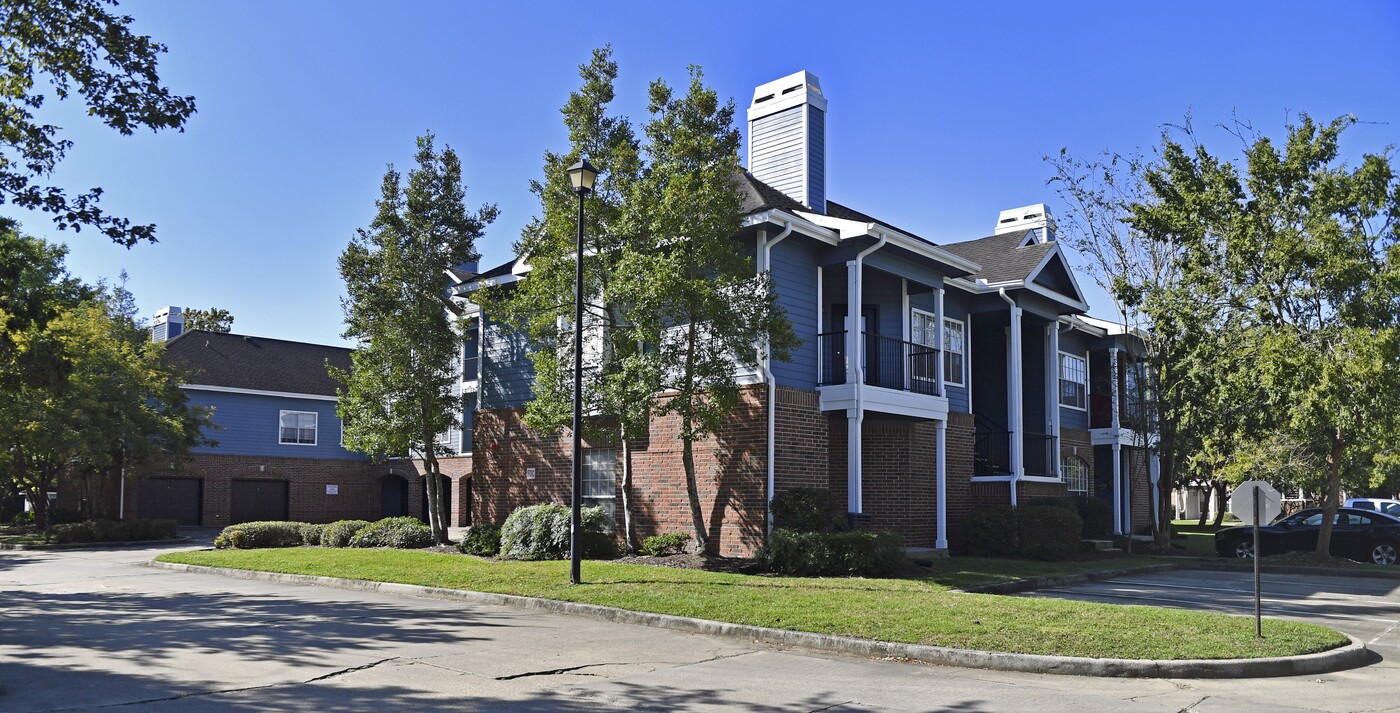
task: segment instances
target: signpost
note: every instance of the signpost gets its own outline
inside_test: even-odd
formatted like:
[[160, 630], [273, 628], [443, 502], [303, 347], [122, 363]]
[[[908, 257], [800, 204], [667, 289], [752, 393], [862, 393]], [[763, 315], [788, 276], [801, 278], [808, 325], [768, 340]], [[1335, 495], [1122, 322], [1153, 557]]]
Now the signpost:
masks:
[[1260, 555], [1259, 526], [1263, 523], [1271, 522], [1281, 511], [1281, 494], [1265, 481], [1247, 481], [1236, 488], [1231, 495], [1230, 511], [1243, 522], [1253, 526], [1253, 542], [1251, 556], [1253, 563], [1254, 601], [1256, 625], [1256, 639], [1262, 638]]

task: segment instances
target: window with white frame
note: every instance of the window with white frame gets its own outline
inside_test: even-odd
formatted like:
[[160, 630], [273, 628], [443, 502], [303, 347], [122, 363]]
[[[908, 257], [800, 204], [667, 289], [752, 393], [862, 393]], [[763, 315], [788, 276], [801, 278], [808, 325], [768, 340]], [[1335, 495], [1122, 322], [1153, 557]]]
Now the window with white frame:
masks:
[[1062, 458], [1061, 466], [1062, 478], [1066, 485], [1068, 492], [1073, 493], [1088, 494], [1089, 470], [1087, 462], [1078, 456], [1068, 455]]
[[1087, 408], [1087, 380], [1088, 372], [1086, 358], [1071, 354], [1059, 353], [1060, 405], [1068, 407], [1083, 410]]
[[583, 453], [582, 496], [586, 505], [601, 507], [607, 517], [605, 527], [609, 531], [615, 514], [616, 472], [616, 454], [612, 448], [585, 449]]
[[317, 440], [317, 427], [318, 415], [314, 412], [288, 411], [279, 411], [279, 440], [280, 444], [315, 445]]
[[966, 345], [966, 338], [965, 323], [959, 320], [944, 318], [944, 379], [946, 384], [961, 386], [965, 385]]
[[[916, 309], [912, 309], [910, 317], [910, 339], [913, 344], [931, 348], [937, 348], [937, 340], [936, 317], [932, 314]], [[936, 377], [934, 362], [928, 358], [913, 360], [911, 377], [925, 381], [933, 381]]]

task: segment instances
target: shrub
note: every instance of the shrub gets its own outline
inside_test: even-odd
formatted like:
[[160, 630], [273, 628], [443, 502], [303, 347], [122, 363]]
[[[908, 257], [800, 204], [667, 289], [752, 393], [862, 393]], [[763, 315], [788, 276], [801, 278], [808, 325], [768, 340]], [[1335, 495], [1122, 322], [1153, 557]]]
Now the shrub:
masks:
[[[570, 539], [570, 508], [552, 503], [518, 508], [513, 511], [501, 528], [501, 540], [499, 556], [505, 559], [530, 560], [565, 559], [569, 557]], [[612, 556], [616, 550], [612, 540], [604, 530], [605, 515], [600, 507], [582, 508], [582, 557], [595, 559]]]
[[843, 530], [846, 526], [845, 509], [830, 490], [819, 488], [794, 488], [776, 494], [773, 498], [771, 506], [773, 512], [775, 527], [790, 530], [806, 532], [827, 532]]
[[297, 547], [303, 545], [302, 528], [306, 523], [282, 521], [254, 521], [227, 526], [216, 538], [214, 543], [216, 548], [226, 548], [247, 549]]
[[1016, 557], [1045, 560], [1061, 560], [1070, 558], [1079, 551], [1081, 544], [1082, 522], [1077, 513], [1065, 506], [1028, 504], [1019, 507], [999, 506], [975, 511], [970, 518], [966, 536], [970, 554]]
[[802, 576], [847, 576], [884, 577], [898, 574], [906, 561], [897, 536], [890, 532], [870, 531], [832, 532], [806, 532], [784, 529], [775, 529], [756, 556], [767, 570], [783, 574]]
[[1097, 498], [1085, 495], [1073, 496], [1077, 513], [1082, 521], [1082, 534], [1084, 538], [1101, 539], [1109, 537], [1112, 531], [1113, 518], [1111, 506], [1105, 501]]
[[325, 524], [313, 524], [307, 523], [302, 525], [301, 530], [302, 542], [303, 546], [319, 546]]
[[645, 538], [639, 551], [642, 555], [657, 556], [669, 556], [683, 553], [692, 538], [690, 534], [684, 533], [666, 533]]
[[365, 520], [341, 520], [327, 524], [322, 527], [319, 545], [325, 547], [342, 548], [347, 547], [355, 534], [371, 523]]
[[458, 549], [463, 553], [485, 557], [495, 557], [499, 554], [501, 547], [501, 527], [493, 525], [474, 525], [467, 528], [461, 541], [458, 545]]
[[52, 528], [49, 536], [52, 541], [60, 543], [108, 542], [131, 542], [174, 538], [178, 531], [178, 524], [173, 520], [138, 520], [124, 521], [94, 520], [56, 525]]
[[385, 547], [400, 549], [416, 549], [430, 546], [434, 543], [432, 529], [416, 518], [404, 516], [385, 518], [362, 527], [351, 539], [348, 546], [358, 548]]

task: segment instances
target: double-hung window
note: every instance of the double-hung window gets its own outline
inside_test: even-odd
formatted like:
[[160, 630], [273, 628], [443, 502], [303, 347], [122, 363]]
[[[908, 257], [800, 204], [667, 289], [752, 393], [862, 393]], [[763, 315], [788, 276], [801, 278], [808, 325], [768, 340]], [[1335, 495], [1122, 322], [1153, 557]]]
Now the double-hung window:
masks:
[[1069, 493], [1088, 494], [1088, 465], [1085, 460], [1073, 455], [1067, 455], [1062, 459], [1061, 466], [1062, 476]]
[[288, 411], [279, 412], [279, 440], [280, 444], [315, 445], [317, 440], [317, 412]]
[[[917, 357], [911, 361], [911, 374], [914, 379], [930, 382], [934, 381], [936, 375], [935, 356], [932, 350], [937, 349], [937, 338], [936, 317], [929, 313], [914, 309], [910, 316], [910, 338]], [[918, 349], [924, 346], [928, 349]]]
[[1064, 353], [1059, 353], [1059, 364], [1060, 404], [1067, 407], [1083, 410], [1087, 408], [1087, 380], [1088, 372], [1086, 359], [1080, 356]]
[[616, 493], [616, 453], [612, 448], [585, 449], [583, 453], [582, 495], [586, 505], [601, 507], [607, 516], [605, 527], [610, 530], [616, 511], [615, 499]]
[[943, 335], [944, 361], [944, 381], [948, 384], [958, 386], [965, 386], [966, 344], [966, 336], [965, 325], [963, 321], [945, 318]]

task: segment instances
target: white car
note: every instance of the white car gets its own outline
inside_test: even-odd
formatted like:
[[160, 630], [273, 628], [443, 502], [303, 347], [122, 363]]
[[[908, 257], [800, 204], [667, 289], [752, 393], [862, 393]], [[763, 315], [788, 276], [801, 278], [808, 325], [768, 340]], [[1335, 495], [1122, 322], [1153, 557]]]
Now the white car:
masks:
[[1345, 507], [1376, 511], [1395, 516], [1400, 517], [1400, 500], [1390, 499], [1366, 498], [1353, 498], [1345, 501], [1344, 505]]

